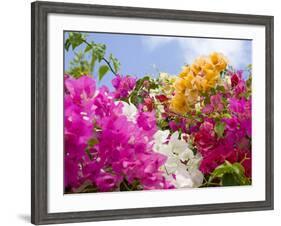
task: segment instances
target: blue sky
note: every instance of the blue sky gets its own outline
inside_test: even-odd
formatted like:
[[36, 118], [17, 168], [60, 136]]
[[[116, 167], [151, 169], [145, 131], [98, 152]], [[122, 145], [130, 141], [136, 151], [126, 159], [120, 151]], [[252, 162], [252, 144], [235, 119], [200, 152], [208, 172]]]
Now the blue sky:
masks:
[[[129, 74], [138, 77], [142, 77], [148, 74], [152, 76], [157, 76], [159, 72], [165, 72], [176, 75], [180, 72], [183, 65], [192, 63], [195, 58], [201, 55], [207, 55], [212, 52], [215, 51], [223, 53], [229, 59], [229, 64], [233, 66], [237, 69], [244, 69], [247, 65], [252, 63], [252, 42], [248, 40], [209, 39], [205, 38], [177, 37], [159, 36], [136, 35], [122, 34], [98, 33], [88, 33], [87, 40], [105, 44], [107, 45], [106, 56], [107, 58], [111, 52], [121, 63], [121, 68], [119, 73], [125, 75]], [[71, 48], [69, 51], [65, 51], [65, 70], [68, 70], [69, 62], [74, 58], [74, 53]], [[104, 84], [111, 87], [110, 81], [115, 76], [111, 73], [108, 73], [99, 84], [100, 85]], [[85, 45], [75, 49], [77, 51], [84, 49]]]

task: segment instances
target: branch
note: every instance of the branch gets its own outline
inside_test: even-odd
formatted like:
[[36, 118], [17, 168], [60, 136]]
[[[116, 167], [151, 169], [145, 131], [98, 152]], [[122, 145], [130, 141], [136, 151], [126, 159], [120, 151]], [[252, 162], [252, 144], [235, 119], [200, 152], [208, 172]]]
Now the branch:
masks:
[[102, 60], [104, 60], [107, 64], [114, 75], [117, 76], [117, 72], [115, 72], [111, 65], [109, 61], [103, 57]]

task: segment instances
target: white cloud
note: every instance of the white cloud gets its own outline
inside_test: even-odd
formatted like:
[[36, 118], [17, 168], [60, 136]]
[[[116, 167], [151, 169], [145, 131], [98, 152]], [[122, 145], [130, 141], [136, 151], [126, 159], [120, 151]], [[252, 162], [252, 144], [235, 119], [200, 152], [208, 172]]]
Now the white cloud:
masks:
[[145, 36], [142, 40], [143, 45], [151, 51], [155, 50], [155, 49], [164, 45], [170, 42], [175, 41], [176, 41], [176, 38], [172, 37], [150, 36]]
[[236, 68], [240, 68], [245, 65], [245, 61], [251, 61], [251, 53], [248, 48], [244, 41], [240, 40], [214, 39], [198, 38], [188, 38], [166, 37], [146, 37], [142, 40], [145, 47], [152, 51], [165, 45], [172, 42], [177, 42], [181, 49], [185, 63], [189, 64], [193, 62], [196, 57], [203, 55], [208, 55], [214, 51], [223, 53], [227, 58], [232, 66]]
[[249, 52], [245, 48], [244, 41], [237, 40], [215, 39], [192, 38], [187, 40], [182, 39], [178, 40], [180, 45], [183, 50], [186, 63], [191, 63], [197, 57], [201, 55], [207, 55], [214, 51], [222, 53], [226, 56], [232, 66], [238, 68], [245, 64], [245, 58], [249, 58]]

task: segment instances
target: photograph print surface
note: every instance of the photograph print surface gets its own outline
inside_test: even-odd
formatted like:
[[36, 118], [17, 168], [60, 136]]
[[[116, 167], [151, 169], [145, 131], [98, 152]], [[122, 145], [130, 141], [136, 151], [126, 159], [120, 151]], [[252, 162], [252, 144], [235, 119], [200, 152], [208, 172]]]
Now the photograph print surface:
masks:
[[152, 35], [105, 33], [95, 32], [64, 31], [64, 89], [64, 194], [79, 193], [132, 191], [168, 189], [183, 189], [230, 186], [243, 186], [252, 184], [252, 153], [251, 137], [252, 115], [251, 111], [252, 85], [252, 41], [248, 40]]

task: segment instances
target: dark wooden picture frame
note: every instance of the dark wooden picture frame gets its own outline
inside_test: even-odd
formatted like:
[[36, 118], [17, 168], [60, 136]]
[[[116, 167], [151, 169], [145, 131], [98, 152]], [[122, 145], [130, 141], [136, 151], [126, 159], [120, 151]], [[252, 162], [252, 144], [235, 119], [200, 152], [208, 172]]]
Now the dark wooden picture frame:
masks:
[[[273, 124], [273, 46], [273, 17], [269, 16], [234, 14], [174, 10], [143, 8], [98, 5], [63, 3], [49, 2], [33, 2], [31, 6], [31, 28], [32, 35], [31, 46], [32, 56], [31, 63], [32, 73], [31, 84], [32, 88], [31, 97], [32, 102], [31, 106], [32, 118], [32, 147], [31, 158], [32, 162], [31, 173], [32, 178], [31, 203], [31, 220], [33, 224], [42, 224], [113, 220], [138, 218], [161, 217], [200, 214], [222, 213], [246, 211], [269, 210], [273, 209]], [[260, 25], [265, 27], [266, 39], [266, 84], [266, 104], [265, 108], [266, 118], [266, 147], [266, 157], [265, 161], [266, 165], [266, 188], [265, 201], [255, 201], [235, 203], [212, 204], [177, 206], [125, 209], [109, 210], [54, 213], [48, 213], [47, 198], [47, 153], [48, 141], [47, 137], [48, 125], [47, 105], [48, 99], [47, 86], [48, 82], [47, 65], [47, 45], [48, 23], [47, 18], [50, 13], [62, 14], [89, 15], [115, 17], [158, 19], [181, 21], [188, 21], [222, 23], [237, 24]]]

